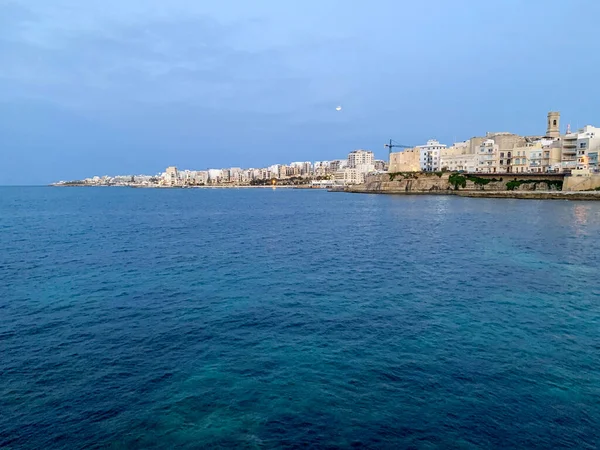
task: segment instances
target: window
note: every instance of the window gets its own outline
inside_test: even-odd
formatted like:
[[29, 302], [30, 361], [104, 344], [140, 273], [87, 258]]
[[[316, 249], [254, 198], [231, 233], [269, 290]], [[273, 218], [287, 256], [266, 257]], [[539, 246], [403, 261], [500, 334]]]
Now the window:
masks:
[[553, 126], [556, 127], [557, 125], [557, 120], [555, 120], [557, 119], [553, 120]]
[[580, 142], [579, 148], [585, 149], [587, 146], [588, 145], [584, 142], [582, 142], [581, 144]]

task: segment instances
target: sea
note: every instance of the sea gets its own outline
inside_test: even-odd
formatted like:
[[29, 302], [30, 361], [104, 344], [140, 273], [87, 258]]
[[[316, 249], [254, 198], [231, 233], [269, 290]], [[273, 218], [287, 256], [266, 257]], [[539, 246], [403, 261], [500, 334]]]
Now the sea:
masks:
[[363, 448], [367, 449], [600, 448], [600, 202], [460, 198], [455, 196], [369, 195], [288, 189], [169, 189], [0, 187], [0, 449], [164, 449], [175, 448], [296, 449]]

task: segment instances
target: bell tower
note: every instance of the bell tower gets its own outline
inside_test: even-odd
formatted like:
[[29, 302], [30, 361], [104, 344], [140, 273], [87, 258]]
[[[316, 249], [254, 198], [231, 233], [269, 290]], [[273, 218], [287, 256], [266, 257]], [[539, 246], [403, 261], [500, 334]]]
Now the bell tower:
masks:
[[549, 112], [548, 115], [547, 128], [546, 137], [556, 138], [560, 137], [560, 112]]

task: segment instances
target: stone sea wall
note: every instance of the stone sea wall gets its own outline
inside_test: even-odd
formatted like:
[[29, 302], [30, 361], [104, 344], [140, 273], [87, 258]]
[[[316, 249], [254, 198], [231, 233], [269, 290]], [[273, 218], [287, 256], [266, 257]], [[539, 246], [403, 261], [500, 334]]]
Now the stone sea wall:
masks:
[[347, 191], [352, 192], [387, 193], [406, 193], [455, 194], [462, 191], [561, 191], [563, 182], [562, 177], [551, 176], [544, 179], [543, 175], [537, 176], [519, 176], [515, 174], [500, 174], [495, 176], [448, 173], [416, 173], [379, 174], [368, 176], [364, 184], [347, 187]]
[[581, 176], [573, 176], [565, 178], [563, 190], [568, 191], [587, 191], [600, 190], [600, 175], [594, 174], [595, 175]]

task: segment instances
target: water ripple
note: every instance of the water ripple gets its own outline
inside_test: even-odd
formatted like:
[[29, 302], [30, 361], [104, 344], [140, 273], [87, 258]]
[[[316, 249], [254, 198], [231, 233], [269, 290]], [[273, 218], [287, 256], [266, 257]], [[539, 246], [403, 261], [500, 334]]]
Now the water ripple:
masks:
[[167, 190], [0, 188], [0, 348], [0, 447], [7, 448], [528, 448], [597, 448], [600, 438], [600, 346], [597, 336], [600, 313], [600, 281], [596, 275], [600, 260], [600, 205], [593, 203], [493, 200], [444, 197], [392, 197], [281, 190]]

